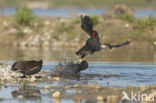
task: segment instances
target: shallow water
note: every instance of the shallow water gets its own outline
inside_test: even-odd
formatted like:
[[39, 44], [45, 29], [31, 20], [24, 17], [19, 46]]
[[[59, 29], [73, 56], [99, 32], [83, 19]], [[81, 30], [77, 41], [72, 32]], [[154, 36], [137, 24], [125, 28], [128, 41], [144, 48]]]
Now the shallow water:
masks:
[[[72, 83], [76, 83], [81, 84], [85, 83], [92, 84], [99, 84], [105, 86], [110, 85], [108, 86], [125, 87], [128, 85], [138, 86], [142, 84], [147, 85], [156, 83], [156, 53], [153, 51], [143, 51], [143, 49], [129, 50], [128, 51], [125, 47], [117, 49], [109, 50], [104, 50], [87, 57], [86, 56], [86, 60], [89, 62], [89, 66], [87, 70], [83, 71], [82, 72], [81, 77], [76, 80], [72, 80], [71, 84]], [[44, 62], [43, 70], [49, 71], [56, 66], [58, 62], [64, 62], [64, 58], [66, 58], [70, 61], [76, 61], [80, 58], [76, 56], [75, 55], [75, 51], [77, 51], [77, 49], [61, 48], [34, 48], [36, 47], [31, 48], [25, 47], [27, 48], [19, 48], [5, 47], [1, 47], [0, 50], [0, 62], [6, 63], [10, 65], [11, 65], [16, 61], [21, 60], [42, 59]], [[120, 76], [115, 76], [118, 75]]]
[[[137, 87], [141, 85], [147, 85], [156, 84], [156, 55], [154, 51], [143, 51], [138, 49], [134, 50], [128, 50], [124, 48], [120, 49], [114, 49], [111, 51], [107, 50], [96, 53], [86, 58], [89, 62], [89, 66], [86, 71], [82, 71], [80, 77], [76, 78], [65, 78], [66, 82], [58, 81], [56, 81], [52, 83], [44, 82], [46, 83], [37, 83], [36, 85], [32, 86], [28, 86], [24, 89], [20, 90], [21, 87], [22, 89], [22, 84], [13, 86], [9, 86], [9, 84], [3, 85], [0, 89], [0, 103], [2, 97], [3, 99], [2, 103], [10, 103], [8, 102], [17, 103], [23, 102], [26, 103], [49, 103], [53, 102], [56, 103], [60, 103], [51, 99], [51, 93], [54, 91], [46, 91], [40, 88], [47, 85], [52, 86], [63, 86], [79, 84], [79, 85], [88, 84], [98, 84], [104, 86], [111, 86], [115, 87], [124, 88], [128, 86], [126, 85], [131, 85]], [[44, 63], [43, 69], [41, 70], [49, 71], [56, 66], [59, 61], [63, 62], [64, 57], [68, 57], [72, 60], [78, 60], [79, 58], [75, 56], [75, 51], [78, 49], [61, 48], [63, 49], [47, 48], [42, 49], [40, 48], [17, 48], [5, 47], [1, 47], [0, 50], [0, 62], [6, 63], [10, 65], [12, 65], [16, 60], [39, 59], [43, 59]], [[61, 103], [73, 103], [73, 99], [69, 98], [61, 98]], [[65, 92], [65, 94], [73, 94], [77, 93], [77, 91], [70, 89]], [[83, 100], [82, 103], [88, 103], [88, 100]], [[19, 100], [19, 95], [25, 97]], [[94, 103], [97, 101], [93, 100], [91, 102], [95, 101]], [[31, 95], [31, 94], [35, 94], [36, 95]]]
[[[131, 85], [137, 87], [141, 85], [145, 85], [156, 84], [156, 64], [150, 63], [133, 62], [129, 63], [109, 62], [89, 62], [89, 66], [86, 70], [82, 71], [80, 77], [78, 77], [67, 79], [68, 82], [69, 80], [69, 84], [62, 84], [64, 83], [58, 84], [64, 86], [64, 85], [85, 84], [98, 84], [104, 86], [111, 86], [123, 88], [128, 87], [126, 86]], [[42, 70], [49, 71], [49, 72], [58, 64], [55, 62], [44, 62], [44, 66], [43, 66]], [[49, 85], [55, 86], [59, 85], [57, 84], [54, 83]], [[12, 61], [11, 60], [8, 64], [10, 65], [14, 62]], [[7, 62], [5, 60], [6, 64]], [[48, 84], [43, 84], [46, 85]]]
[[[87, 70], [82, 71], [80, 77], [76, 78], [65, 78], [66, 82], [58, 81], [56, 81], [52, 83], [46, 83], [48, 82], [42, 83], [37, 83], [36, 85], [32, 86], [27, 86], [23, 88], [25, 89], [19, 89], [22, 88], [22, 84], [13, 86], [9, 86], [9, 84], [7, 84], [0, 89], [0, 98], [1, 98], [5, 99], [1, 102], [4, 103], [10, 102], [14, 103], [18, 102], [18, 103], [22, 102], [27, 103], [50, 103], [53, 101], [55, 101], [54, 103], [73, 103], [73, 99], [69, 98], [61, 98], [61, 101], [57, 102], [56, 101], [51, 98], [51, 93], [56, 90], [48, 91], [39, 88], [41, 88], [46, 85], [51, 86], [66, 86], [78, 84], [80, 85], [89, 84], [98, 84], [103, 86], [124, 88], [128, 86], [129, 85], [137, 87], [141, 85], [145, 85], [156, 84], [156, 79], [155, 81], [156, 75], [156, 64], [150, 63], [144, 63], [132, 62], [127, 63], [103, 62], [89, 62], [89, 66]], [[50, 72], [53, 67], [58, 63], [54, 62], [44, 62], [44, 65], [42, 70], [48, 71]], [[79, 91], [77, 91], [73, 89], [67, 89], [64, 94], [74, 94], [74, 95]], [[14, 62], [12, 61], [6, 62], [10, 65]], [[17, 96], [21, 96], [22, 94], [23, 98], [21, 99]], [[89, 103], [85, 100], [81, 103]], [[94, 99], [92, 102], [94, 101], [94, 103], [96, 102]], [[62, 91], [64, 90], [59, 89]]]
[[[71, 59], [69, 60], [74, 61], [80, 59], [79, 57], [75, 55], [75, 52], [79, 49], [75, 48], [65, 48], [67, 47], [61, 48], [60, 47], [54, 48], [55, 47], [49, 48], [45, 48], [31, 47], [17, 48], [4, 46], [0, 46], [0, 61], [11, 61], [24, 60], [37, 59], [41, 59], [46, 62], [56, 62], [63, 61], [65, 57], [66, 58]], [[153, 50], [143, 49], [137, 48], [139, 49], [135, 49], [127, 48], [125, 45], [125, 47], [108, 50], [108, 49], [100, 51], [95, 53], [90, 56], [88, 56], [85, 58], [87, 61], [100, 62], [120, 62], [124, 63], [129, 62], [136, 62], [155, 63], [156, 61], [156, 52]]]

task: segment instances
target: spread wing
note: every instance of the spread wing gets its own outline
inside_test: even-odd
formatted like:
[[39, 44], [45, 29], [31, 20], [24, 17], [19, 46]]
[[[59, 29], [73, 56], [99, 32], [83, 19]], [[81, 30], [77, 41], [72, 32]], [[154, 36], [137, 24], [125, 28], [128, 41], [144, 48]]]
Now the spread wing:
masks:
[[107, 43], [105, 43], [101, 46], [105, 47], [104, 46], [110, 47], [108, 48], [111, 49], [115, 47], [116, 48], [126, 45], [130, 44], [132, 42], [130, 41], [126, 41], [126, 42], [119, 44], [114, 45]]
[[91, 51], [89, 47], [85, 44], [81, 49], [76, 52], [76, 55], [81, 55], [81, 58], [84, 58], [86, 55], [91, 54]]
[[91, 37], [93, 33], [93, 22], [88, 16], [84, 16], [84, 18], [81, 14], [81, 26], [82, 30], [83, 30]]

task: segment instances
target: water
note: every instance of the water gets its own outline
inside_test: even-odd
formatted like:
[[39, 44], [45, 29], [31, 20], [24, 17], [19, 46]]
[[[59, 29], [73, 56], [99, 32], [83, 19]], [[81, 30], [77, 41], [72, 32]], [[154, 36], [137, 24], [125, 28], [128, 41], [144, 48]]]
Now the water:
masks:
[[[75, 52], [80, 48], [65, 48], [67, 47], [62, 48], [56, 47], [58, 48], [51, 47], [53, 48], [43, 48], [33, 47], [17, 48], [4, 46], [0, 46], [0, 60], [3, 61], [11, 61], [24, 60], [37, 59], [41, 59], [46, 62], [52, 61], [53, 62], [63, 61], [65, 57], [69, 58], [71, 60], [76, 60], [80, 59], [79, 57], [75, 55]], [[156, 52], [153, 50], [143, 49], [137, 48], [139, 49], [133, 49], [129, 48], [129, 50], [125, 45], [125, 47], [109, 50], [108, 49], [97, 52], [90, 56], [88, 56], [85, 58], [89, 61], [98, 62], [125, 62], [143, 62], [148, 63], [148, 62], [152, 63], [156, 62]]]
[[[121, 88], [126, 88], [128, 84], [129, 85], [137, 87], [141, 85], [147, 85], [156, 84], [156, 54], [155, 52], [151, 50], [151, 51], [140, 49], [134, 49], [136, 50], [131, 49], [127, 49], [123, 47], [123, 48], [116, 49], [110, 50], [112, 51], [107, 50], [99, 52], [87, 57], [86, 59], [87, 59], [89, 63], [89, 67], [85, 70], [81, 72], [81, 74], [79, 78], [65, 79], [67, 81], [65, 82], [56, 81], [52, 83], [44, 82], [46, 83], [37, 83], [34, 85], [28, 86], [24, 88], [26, 89], [20, 89], [24, 87], [20, 84], [18, 84], [14, 86], [9, 86], [9, 83], [5, 88], [4, 84], [0, 89], [0, 99], [1, 103], [22, 103], [20, 102], [29, 103], [52, 103], [50, 102], [59, 103], [72, 103], [74, 102], [73, 98], [63, 98], [59, 101], [51, 98], [51, 93], [56, 90], [52, 90], [48, 91], [42, 89], [42, 87], [47, 85], [52, 86], [63, 86], [79, 84], [79, 85], [90, 84], [98, 84], [104, 86], [111, 86]], [[11, 65], [17, 60], [40, 59], [44, 61], [43, 69], [42, 70], [48, 71], [50, 72], [58, 63], [59, 62], [63, 62], [64, 57], [67, 57], [71, 59], [69, 60], [75, 60], [75, 61], [79, 59], [75, 54], [76, 48], [75, 49], [65, 48], [38, 48], [32, 47], [20, 48], [6, 47], [8, 46], [4, 47], [0, 47], [0, 62], [6, 63], [10, 65]], [[64, 94], [71, 94], [75, 95], [79, 91], [72, 89], [67, 89]], [[90, 100], [83, 100], [82, 103], [88, 103], [86, 102]], [[96, 99], [94, 99], [91, 101], [96, 103]], [[23, 96], [22, 100], [18, 97]], [[1, 101], [1, 98], [3, 98], [3, 101]], [[61, 90], [63, 93], [62, 89]]]
[[[51, 99], [51, 91], [45, 91], [39, 88], [46, 85], [57, 86], [62, 86], [78, 84], [80, 85], [85, 84], [98, 84], [104, 86], [110, 86], [122, 88], [126, 88], [128, 84], [137, 87], [141, 85], [147, 85], [156, 84], [156, 55], [155, 51], [150, 50], [136, 49], [129, 49], [123, 48], [121, 49], [114, 49], [111, 51], [107, 50], [96, 53], [86, 58], [89, 62], [89, 66], [87, 70], [81, 72], [80, 78], [66, 79], [66, 83], [62, 82], [46, 83], [37, 83], [36, 86], [30, 86], [25, 90], [20, 90], [21, 86], [22, 85], [5, 87], [4, 85], [0, 88], [0, 103], [22, 103], [20, 102], [28, 103], [49, 103], [53, 102], [56, 103], [60, 102]], [[44, 65], [42, 70], [50, 71], [56, 66], [58, 62], [62, 62], [65, 56], [72, 60], [76, 60], [80, 59], [74, 54], [77, 49], [63, 48], [37, 48], [33, 47], [29, 48], [28, 47], [24, 48], [2, 47], [0, 47], [0, 62], [6, 63], [12, 65], [15, 61], [19, 60], [40, 59], [44, 60]], [[70, 17], [69, 12], [85, 13], [90, 14], [99, 15], [104, 13], [108, 10], [106, 9], [59, 9], [54, 8], [50, 9], [34, 9], [33, 11], [36, 15], [40, 16], [44, 16], [53, 17], [53, 16], [60, 17]], [[140, 18], [141, 17], [146, 17], [150, 15], [156, 16], [156, 11], [150, 10], [140, 10], [136, 9], [135, 12], [135, 16]], [[5, 8], [7, 9], [3, 9], [3, 15], [12, 15], [15, 13], [15, 9], [9, 8]], [[70, 98], [61, 98], [61, 103], [73, 103], [73, 100]], [[65, 93], [73, 94], [77, 91], [69, 90]], [[18, 95], [24, 96], [24, 99], [18, 99]], [[30, 95], [34, 93], [36, 95]], [[1, 101], [1, 98], [3, 98], [3, 101]]]
[[[82, 72], [80, 79], [80, 81], [75, 80], [71, 82], [81, 84], [88, 82], [86, 83], [90, 84], [99, 84], [105, 86], [106, 86], [108, 82], [110, 86], [122, 87], [123, 88], [127, 86], [128, 85], [138, 86], [142, 84], [147, 85], [156, 83], [156, 54], [155, 52], [151, 50], [151, 51], [140, 49], [128, 49], [125, 47], [122, 48], [110, 50], [104, 50], [96, 53], [90, 56], [87, 56], [86, 59], [89, 63], [89, 65], [88, 69]], [[36, 60], [42, 59], [44, 62], [43, 70], [45, 70], [49, 71], [53, 68], [59, 63], [57, 62], [64, 62], [65, 57], [69, 59], [69, 61], [76, 61], [80, 58], [74, 55], [77, 50], [76, 48], [70, 49], [72, 48], [42, 48], [30, 47], [22, 48], [4, 47], [0, 47], [0, 62], [6, 63], [10, 65], [11, 65], [16, 61], [21, 60], [25, 60], [38, 59]], [[105, 77], [108, 75], [113, 75], [110, 77]], [[116, 75], [116, 74], [120, 76], [116, 76]]]
[[[51, 92], [56, 91], [54, 90], [50, 91], [41, 89], [41, 87], [46, 86], [44, 85], [57, 86], [67, 86], [77, 84], [81, 85], [86, 84], [98, 84], [104, 86], [112, 86], [120, 88], [124, 88], [128, 85], [134, 86], [137, 87], [141, 85], [147, 85], [156, 84], [156, 64], [150, 63], [140, 63], [134, 62], [129, 63], [101, 62], [89, 62], [89, 66], [87, 70], [81, 72], [80, 78], [78, 78], [66, 79], [66, 82], [62, 82], [56, 81], [52, 83], [38, 83], [34, 86], [29, 86], [24, 89], [19, 89], [23, 87], [21, 86], [17, 86], [5, 87], [3, 86], [0, 90], [0, 98], [1, 98], [5, 99], [1, 102], [4, 103], [10, 103], [8, 102], [17, 103], [23, 102], [26, 103], [37, 103], [35, 102], [42, 103], [52, 103], [50, 102], [59, 103], [75, 103], [73, 99], [71, 98], [63, 98], [59, 101], [51, 98]], [[57, 63], [55, 62], [44, 62], [43, 70], [50, 71]], [[75, 95], [78, 91], [77, 91], [73, 89], [69, 89], [65, 91], [65, 94], [71, 94]], [[21, 96], [22, 94], [23, 98], [19, 100], [18, 96]], [[11, 61], [7, 63], [12, 65], [13, 61], [12, 61]], [[88, 101], [89, 100], [85, 100], [81, 102], [83, 103], [87, 103], [84, 101]], [[94, 103], [96, 103], [95, 99], [92, 100], [92, 102], [95, 101]]]
[[[98, 84], [103, 86], [111, 86], [123, 88], [128, 87], [126, 86], [131, 85], [137, 87], [141, 85], [145, 85], [156, 84], [156, 64], [146, 63], [131, 62], [131, 63], [107, 62], [89, 62], [89, 66], [87, 70], [81, 72], [81, 75], [79, 79], [77, 80], [75, 79], [74, 81], [72, 78], [73, 85], [74, 83], [79, 84]], [[47, 63], [45, 63], [43, 69], [49, 71], [54, 68], [57, 63], [53, 63], [53, 62], [49, 64], [49, 62]], [[109, 82], [109, 85], [108, 84]]]
[[[110, 86], [124, 88], [128, 86], [129, 85], [131, 85], [135, 87], [139, 87], [141, 85], [145, 85], [156, 84], [156, 64], [150, 63], [143, 63], [133, 62], [129, 63], [111, 62], [89, 62], [89, 66], [88, 69], [81, 72], [80, 78], [76, 78], [68, 79], [66, 80], [72, 83], [69, 83], [73, 85], [76, 84], [98, 84], [103, 86]], [[56, 62], [44, 62], [44, 64], [42, 70], [48, 71], [50, 72], [58, 63]], [[13, 63], [13, 61], [7, 62], [6, 60], [5, 63], [7, 63], [10, 65], [14, 64]], [[57, 86], [54, 84], [49, 84], [55, 86]], [[66, 85], [67, 84], [62, 84], [62, 86]], [[3, 62], [2, 60], [1, 62]], [[45, 85], [47, 85], [46, 83]], [[69, 85], [68, 83], [67, 85]], [[109, 82], [109, 85], [108, 84]]]
[[[106, 10], [108, 9], [102, 8], [104, 9], [99, 9], [93, 8], [95, 9], [88, 9], [74, 8], [70, 9], [72, 8], [49, 8], [47, 9], [33, 9], [33, 12], [38, 16], [53, 17], [71, 17], [71, 15], [69, 15], [70, 12], [81, 13], [91, 14], [96, 15], [100, 15], [108, 11]], [[135, 9], [134, 15], [136, 15], [134, 16], [140, 18], [150, 16], [148, 15], [156, 16], [156, 11], [154, 10], [139, 9]], [[16, 10], [15, 8], [4, 8], [2, 9], [1, 10], [0, 15], [11, 15], [15, 14]]]

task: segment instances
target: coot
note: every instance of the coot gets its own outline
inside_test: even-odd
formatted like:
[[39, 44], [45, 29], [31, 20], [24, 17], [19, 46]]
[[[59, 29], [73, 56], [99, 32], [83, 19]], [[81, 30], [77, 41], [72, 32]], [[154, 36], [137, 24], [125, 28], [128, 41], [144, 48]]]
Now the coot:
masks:
[[42, 60], [37, 61], [33, 60], [29, 60], [31, 61], [23, 61], [15, 62], [12, 66], [11, 70], [14, 71], [16, 71], [21, 73], [24, 75], [20, 78], [30, 77], [28, 75], [36, 74], [37, 73], [41, 70], [43, 62]]
[[81, 72], [82, 71], [88, 68], [88, 62], [86, 60], [82, 60], [84, 61], [81, 61], [81, 63], [75, 63], [71, 62], [64, 64], [59, 63], [61, 64], [59, 64], [53, 69], [52, 70], [51, 76], [58, 76], [69, 77], [67, 76], [71, 77], [69, 76], [75, 76]]
[[132, 41], [127, 41], [123, 43], [115, 45], [113, 45], [109, 43], [104, 43], [102, 44], [99, 39], [98, 32], [94, 30], [93, 29], [93, 21], [87, 16], [81, 16], [81, 26], [82, 30], [84, 30], [89, 36], [89, 37], [85, 44], [81, 49], [76, 52], [76, 55], [80, 55], [81, 57], [81, 59], [85, 57], [87, 55], [92, 54], [97, 51], [99, 51], [104, 48], [108, 47], [109, 49], [116, 48], [126, 45], [130, 44], [131, 42]]

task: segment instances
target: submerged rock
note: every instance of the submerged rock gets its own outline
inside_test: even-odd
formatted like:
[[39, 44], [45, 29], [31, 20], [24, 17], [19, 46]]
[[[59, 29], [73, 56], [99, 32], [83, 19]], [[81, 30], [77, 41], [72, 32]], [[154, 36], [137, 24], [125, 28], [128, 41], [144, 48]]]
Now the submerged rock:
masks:
[[32, 100], [35, 99], [33, 100], [37, 99], [41, 99], [41, 95], [40, 97], [41, 93], [40, 90], [34, 87], [35, 88], [25, 87], [23, 88], [18, 89], [20, 90], [15, 90], [11, 92], [11, 93], [13, 97], [13, 98], [24, 99]]
[[80, 63], [81, 64], [77, 63], [70, 62], [66, 64], [58, 64], [52, 71], [51, 76], [74, 76], [78, 74], [83, 70], [87, 69], [88, 65], [87, 61], [85, 60], [84, 60]]

